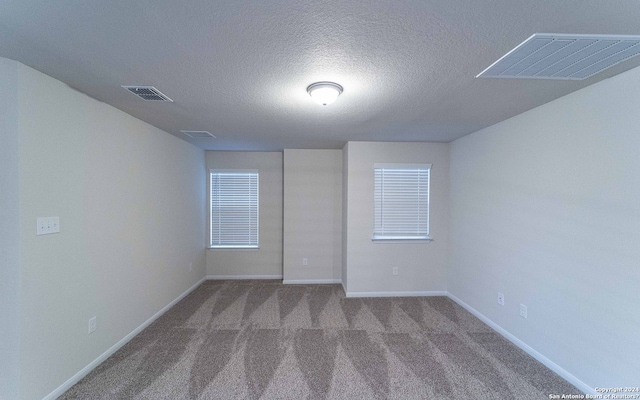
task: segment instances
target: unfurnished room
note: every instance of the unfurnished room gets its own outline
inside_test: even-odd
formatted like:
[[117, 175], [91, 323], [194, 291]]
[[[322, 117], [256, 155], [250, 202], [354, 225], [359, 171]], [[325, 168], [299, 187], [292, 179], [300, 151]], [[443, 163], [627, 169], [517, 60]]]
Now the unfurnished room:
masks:
[[640, 6], [630, 0], [480, 1], [458, 0], [330, 1], [2, 0], [0, 8], [0, 400], [107, 399], [347, 399], [640, 399]]

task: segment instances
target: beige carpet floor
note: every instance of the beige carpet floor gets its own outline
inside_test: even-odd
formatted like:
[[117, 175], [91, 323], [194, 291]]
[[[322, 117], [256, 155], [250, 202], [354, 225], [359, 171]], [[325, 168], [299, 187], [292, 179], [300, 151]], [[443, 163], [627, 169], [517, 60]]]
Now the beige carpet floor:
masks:
[[509, 342], [468, 312], [446, 297], [369, 298], [346, 298], [340, 285], [283, 285], [278, 281], [207, 281], [199, 287], [64, 394], [60, 399], [483, 399], [548, 399], [550, 394], [577, 394], [581, 392]]

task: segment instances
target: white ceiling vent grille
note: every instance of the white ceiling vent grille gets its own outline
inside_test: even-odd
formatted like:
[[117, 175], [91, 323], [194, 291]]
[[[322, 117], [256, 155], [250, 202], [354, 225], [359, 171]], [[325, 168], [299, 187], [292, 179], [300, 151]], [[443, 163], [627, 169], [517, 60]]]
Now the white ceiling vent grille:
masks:
[[481, 72], [475, 77], [506, 78], [561, 79], [570, 80], [580, 80], [585, 79], [630, 58], [640, 54], [640, 36], [585, 35], [545, 34], [536, 33]]
[[203, 138], [216, 138], [214, 135], [209, 132], [205, 131], [195, 131], [181, 130], [182, 133], [192, 138], [200, 139]]
[[159, 91], [159, 90], [152, 86], [121, 86], [126, 89], [132, 93], [146, 101], [158, 101], [173, 102], [173, 100]]

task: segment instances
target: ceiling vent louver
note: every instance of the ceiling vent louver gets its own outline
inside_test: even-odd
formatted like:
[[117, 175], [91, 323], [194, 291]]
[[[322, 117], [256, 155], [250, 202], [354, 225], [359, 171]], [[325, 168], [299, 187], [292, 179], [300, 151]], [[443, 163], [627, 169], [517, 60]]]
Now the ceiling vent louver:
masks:
[[200, 139], [205, 138], [216, 138], [214, 135], [209, 132], [205, 131], [195, 131], [181, 130], [182, 133], [192, 138]]
[[159, 91], [159, 90], [152, 86], [121, 86], [126, 89], [132, 93], [146, 101], [158, 101], [173, 102], [173, 100]]
[[475, 77], [502, 78], [522, 78], [580, 80], [588, 78], [625, 60], [640, 54], [640, 36], [546, 34], [536, 33], [481, 72]]

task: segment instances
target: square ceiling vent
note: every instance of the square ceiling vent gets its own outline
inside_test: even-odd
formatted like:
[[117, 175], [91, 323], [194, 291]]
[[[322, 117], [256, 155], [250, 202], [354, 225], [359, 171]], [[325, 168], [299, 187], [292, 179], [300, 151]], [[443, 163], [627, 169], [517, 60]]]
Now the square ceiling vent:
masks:
[[640, 54], [640, 36], [585, 35], [551, 34], [536, 33], [495, 62], [475, 77], [502, 78], [520, 78], [582, 80], [590, 77], [621, 62]]
[[216, 138], [214, 135], [209, 132], [205, 131], [195, 131], [181, 130], [182, 133], [192, 138], [200, 139], [205, 138]]
[[126, 89], [132, 93], [146, 101], [158, 101], [173, 102], [173, 100], [159, 91], [159, 90], [152, 86], [121, 86]]

